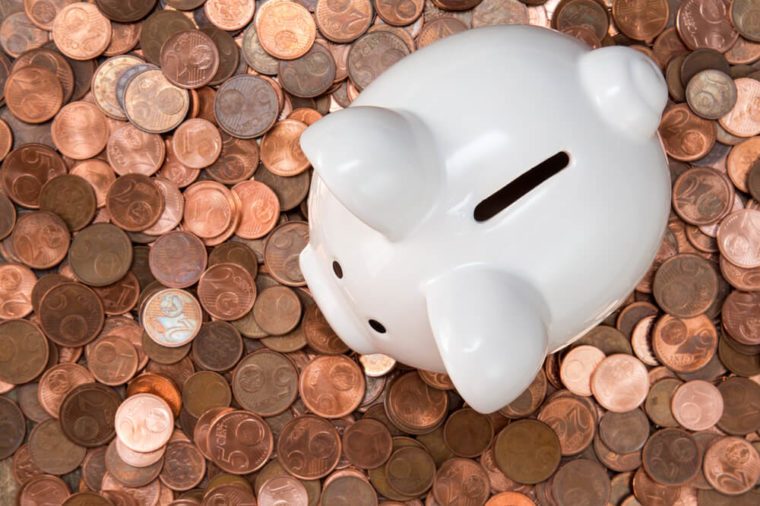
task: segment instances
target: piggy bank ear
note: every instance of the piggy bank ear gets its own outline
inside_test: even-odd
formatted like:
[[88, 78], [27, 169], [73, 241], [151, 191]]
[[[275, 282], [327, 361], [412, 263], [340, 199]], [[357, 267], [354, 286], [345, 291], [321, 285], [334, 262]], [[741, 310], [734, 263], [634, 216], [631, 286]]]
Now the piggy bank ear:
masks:
[[440, 172], [434, 147], [427, 128], [410, 115], [379, 107], [355, 106], [330, 114], [310, 126], [300, 137], [301, 147], [321, 179], [341, 203], [363, 222], [392, 240], [398, 240], [410, 232], [431, 209], [439, 184]]
[[478, 266], [457, 269], [434, 280], [426, 288], [428, 316], [439, 351], [451, 380], [465, 401], [477, 411], [488, 413], [498, 410], [516, 398], [529, 386], [542, 364], [547, 353], [547, 337], [541, 308], [542, 304], [532, 289], [518, 279], [502, 272]]
[[582, 56], [579, 63], [580, 76], [583, 88], [594, 103], [598, 113], [610, 126], [620, 130], [630, 136], [647, 139], [656, 134], [662, 113], [668, 98], [667, 86], [660, 70], [652, 60], [638, 51], [616, 45], [591, 51]]

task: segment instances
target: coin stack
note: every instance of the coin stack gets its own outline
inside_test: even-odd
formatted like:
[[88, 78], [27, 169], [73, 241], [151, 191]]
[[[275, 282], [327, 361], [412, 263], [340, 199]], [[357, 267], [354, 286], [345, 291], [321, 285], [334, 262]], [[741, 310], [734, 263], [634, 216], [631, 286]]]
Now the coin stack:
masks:
[[[0, 478], [0, 504], [64, 505], [513, 506], [746, 506], [760, 504], [760, 93], [760, 4], [755, 0], [277, 0], [1, 0], [0, 17]], [[346, 106], [386, 68], [412, 52], [460, 31], [496, 24], [532, 24], [561, 31], [595, 48], [623, 44], [650, 56], [665, 76], [671, 98], [659, 127], [673, 182], [672, 214], [655, 262], [622, 307], [569, 347], [549, 357], [529, 388], [511, 404], [487, 416], [465, 406], [446, 374], [411, 369], [383, 355], [356, 355], [333, 332], [306, 287], [296, 259], [308, 240], [307, 205], [311, 169], [298, 144], [300, 133], [324, 115]]]

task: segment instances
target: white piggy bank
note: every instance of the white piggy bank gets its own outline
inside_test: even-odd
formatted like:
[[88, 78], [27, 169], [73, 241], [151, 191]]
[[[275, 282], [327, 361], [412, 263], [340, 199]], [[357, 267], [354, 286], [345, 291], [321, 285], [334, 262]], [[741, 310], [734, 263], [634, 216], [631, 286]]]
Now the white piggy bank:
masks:
[[668, 95], [661, 72], [650, 59], [630, 48], [610, 47], [592, 51], [573, 38], [546, 29], [527, 26], [497, 26], [465, 31], [427, 47], [396, 63], [363, 91], [350, 107], [320, 119], [303, 133], [300, 144], [316, 171], [309, 198], [310, 238], [300, 257], [300, 267], [319, 307], [339, 337], [360, 354], [384, 353], [409, 366], [447, 373], [466, 402], [479, 412], [492, 412], [506, 405], [527, 389], [548, 353], [558, 350], [590, 329], [621, 304], [647, 270], [659, 246], [669, 213], [670, 185], [667, 161], [656, 130]]

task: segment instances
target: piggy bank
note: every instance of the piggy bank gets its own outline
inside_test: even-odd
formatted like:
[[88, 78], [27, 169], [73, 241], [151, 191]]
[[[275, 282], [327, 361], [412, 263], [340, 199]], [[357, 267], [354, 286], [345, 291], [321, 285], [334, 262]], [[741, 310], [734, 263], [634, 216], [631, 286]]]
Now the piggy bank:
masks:
[[447, 373], [466, 403], [480, 412], [492, 412], [508, 404], [529, 386], [547, 356], [585, 333], [622, 303], [647, 270], [661, 242], [669, 213], [670, 183], [666, 159], [657, 130], [667, 98], [666, 85], [658, 67], [644, 55], [630, 48], [612, 47], [593, 50], [567, 35], [532, 26], [497, 26], [471, 30], [448, 37], [397, 62], [361, 92], [351, 106], [318, 120], [301, 135], [300, 146], [316, 170], [309, 199], [309, 243], [300, 255], [300, 267], [316, 301], [331, 327], [346, 344], [361, 354], [383, 353], [416, 368]]

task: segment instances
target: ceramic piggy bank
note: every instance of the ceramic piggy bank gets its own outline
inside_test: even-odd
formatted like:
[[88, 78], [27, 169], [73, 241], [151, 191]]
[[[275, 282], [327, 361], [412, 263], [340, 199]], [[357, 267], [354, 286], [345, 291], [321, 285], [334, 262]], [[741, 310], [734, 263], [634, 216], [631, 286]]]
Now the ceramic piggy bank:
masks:
[[670, 184], [667, 162], [656, 130], [668, 95], [660, 70], [651, 60], [633, 49], [614, 47], [593, 50], [564, 34], [530, 26], [499, 26], [471, 30], [446, 38], [396, 63], [365, 89], [350, 107], [320, 119], [303, 133], [300, 145], [316, 171], [309, 198], [310, 238], [300, 257], [300, 267], [316, 301], [334, 331], [360, 354], [384, 353], [409, 366], [447, 373], [466, 402], [480, 412], [492, 412], [506, 405], [528, 388], [548, 353], [560, 349], [591, 328], [621, 304], [647, 270], [659, 246], [669, 214]]

